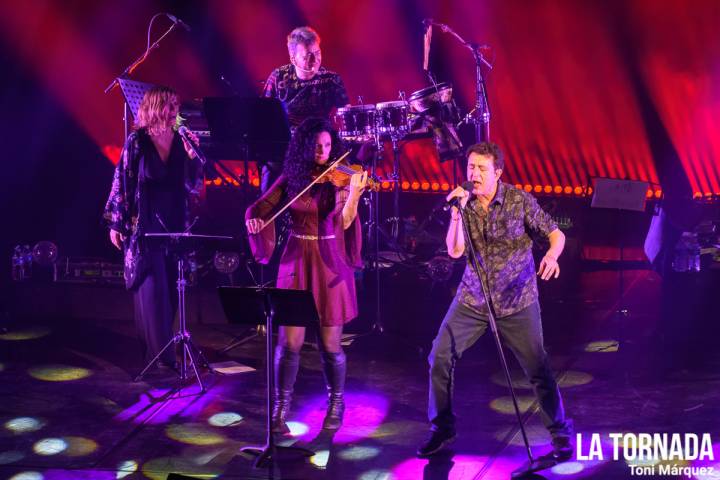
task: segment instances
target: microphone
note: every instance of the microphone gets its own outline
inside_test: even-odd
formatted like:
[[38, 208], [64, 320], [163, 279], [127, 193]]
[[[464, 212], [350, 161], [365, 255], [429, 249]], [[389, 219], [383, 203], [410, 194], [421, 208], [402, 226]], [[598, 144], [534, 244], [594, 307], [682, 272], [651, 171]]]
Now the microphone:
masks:
[[294, 67], [304, 73], [309, 74], [314, 72], [316, 70], [312, 69], [306, 69], [301, 66], [294, 61], [294, 59], [291, 59], [291, 62]]
[[182, 138], [186, 140], [195, 154], [201, 162], [202, 165], [204, 166], [206, 162], [206, 158], [201, 151], [195, 144], [195, 143], [189, 135], [189, 131], [186, 126], [183, 125], [179, 127], [178, 132]]
[[190, 32], [191, 30], [190, 26], [189, 26], [179, 18], [169, 13], [165, 13], [166, 17], [170, 19], [174, 24], [183, 28], [187, 31]]
[[[460, 208], [460, 198], [454, 196], [450, 201], [446, 201], [445, 206], [444, 204], [443, 210], [445, 211], [449, 210], [453, 206]], [[462, 188], [469, 193], [471, 193], [473, 189], [474, 185], [472, 181], [466, 181], [461, 184]]]

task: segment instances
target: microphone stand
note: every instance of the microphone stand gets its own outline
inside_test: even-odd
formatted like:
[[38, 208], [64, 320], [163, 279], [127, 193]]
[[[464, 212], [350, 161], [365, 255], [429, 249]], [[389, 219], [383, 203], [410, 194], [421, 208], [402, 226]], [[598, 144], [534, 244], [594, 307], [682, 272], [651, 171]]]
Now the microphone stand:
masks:
[[[470, 234], [469, 227], [469, 215], [467, 207], [461, 208], [458, 201], [457, 204], [458, 210], [460, 211], [465, 241], [465, 248], [469, 249], [469, 258], [475, 273], [480, 281], [481, 286], [485, 301], [488, 318], [488, 322], [490, 326], [507, 383], [511, 396], [515, 412], [526, 450], [527, 455], [531, 466], [535, 463], [524, 426], [516, 395], [512, 384], [512, 380], [509, 369], [503, 350], [491, 302], [490, 290], [486, 271], [483, 260], [478, 254], [474, 247]], [[522, 473], [529, 473], [529, 469]]]
[[[176, 28], [177, 24], [173, 22], [170, 28], [165, 31], [154, 43], [150, 44], [149, 37], [152, 25], [156, 18], [166, 14], [162, 13], [157, 13], [151, 19], [148, 28], [148, 40], [146, 49], [140, 56], [124, 69], [122, 73], [114, 78], [108, 86], [104, 89], [104, 93], [109, 93], [116, 87], [119, 85], [118, 78], [126, 78], [130, 76], [134, 70], [146, 60], [152, 50], [158, 48], [160, 42]], [[124, 104], [124, 122], [125, 134], [124, 138], [128, 137], [130, 128], [129, 123], [130, 113], [127, 101]]]
[[483, 56], [481, 50], [488, 46], [466, 41], [446, 24], [432, 22], [431, 24], [437, 26], [444, 32], [450, 34], [458, 40], [461, 44], [472, 52], [476, 66], [476, 78], [475, 93], [476, 101], [469, 120], [475, 125], [475, 142], [490, 141], [490, 113], [485, 80], [482, 70], [483, 65], [490, 69], [494, 68]]

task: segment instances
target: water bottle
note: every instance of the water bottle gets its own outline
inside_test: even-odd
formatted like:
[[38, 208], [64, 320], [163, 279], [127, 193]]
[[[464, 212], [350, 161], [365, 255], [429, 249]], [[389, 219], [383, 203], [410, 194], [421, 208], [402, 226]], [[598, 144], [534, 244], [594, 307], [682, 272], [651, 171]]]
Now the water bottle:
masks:
[[30, 279], [32, 276], [32, 265], [33, 261], [32, 250], [30, 245], [24, 245], [21, 253], [22, 255], [23, 279]]
[[11, 259], [11, 276], [13, 281], [21, 281], [23, 278], [23, 274], [21, 248], [20, 246], [16, 246], [13, 251]]

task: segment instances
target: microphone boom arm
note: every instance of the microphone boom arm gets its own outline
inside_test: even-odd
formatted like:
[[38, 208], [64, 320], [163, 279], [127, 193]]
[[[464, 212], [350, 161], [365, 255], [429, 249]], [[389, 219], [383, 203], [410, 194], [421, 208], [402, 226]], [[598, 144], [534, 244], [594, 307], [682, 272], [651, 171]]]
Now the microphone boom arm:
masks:
[[443, 32], [451, 34], [454, 37], [465, 47], [472, 51], [475, 60], [476, 68], [476, 100], [471, 118], [475, 128], [475, 142], [490, 141], [490, 111], [485, 81], [482, 69], [482, 64], [492, 70], [492, 65], [483, 56], [481, 50], [485, 45], [479, 45], [475, 43], [468, 42], [447, 25], [442, 23], [432, 21], [428, 24], [438, 26]]
[[116, 76], [106, 88], [105, 87], [104, 93], [108, 93], [114, 89], [115, 87], [119, 85], [118, 78], [125, 77], [131, 75], [136, 68], [145, 61], [151, 51], [159, 46], [160, 42], [177, 27], [177, 23], [173, 22], [170, 28], [163, 33], [157, 40], [150, 45], [149, 38], [150, 30], [154, 21], [158, 16], [165, 15], [164, 13], [159, 13], [153, 16], [148, 27], [148, 42], [145, 51], [127, 67], [123, 71], [120, 75]]

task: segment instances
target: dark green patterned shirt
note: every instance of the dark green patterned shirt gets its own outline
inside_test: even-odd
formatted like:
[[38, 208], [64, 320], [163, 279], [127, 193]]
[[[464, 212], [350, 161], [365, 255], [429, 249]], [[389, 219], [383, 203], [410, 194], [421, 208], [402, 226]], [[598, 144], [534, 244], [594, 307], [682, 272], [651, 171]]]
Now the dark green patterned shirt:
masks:
[[[473, 198], [468, 204], [469, 230], [472, 242], [488, 273], [490, 293], [496, 317], [508, 316], [525, 308], [538, 299], [535, 264], [532, 253], [532, 234], [546, 237], [553, 231], [558, 228], [552, 217], [542, 210], [537, 201], [531, 194], [499, 181], [496, 194], [489, 206], [488, 212], [484, 211], [477, 199]], [[482, 314], [486, 313], [485, 300], [480, 283], [468, 257], [468, 262], [456, 296], [457, 300]], [[466, 237], [465, 255], [469, 255], [468, 240]]]

